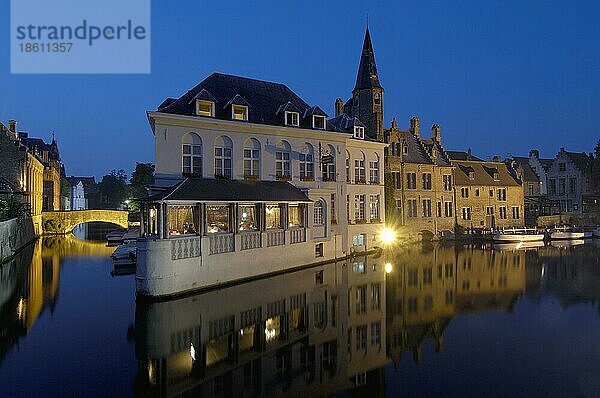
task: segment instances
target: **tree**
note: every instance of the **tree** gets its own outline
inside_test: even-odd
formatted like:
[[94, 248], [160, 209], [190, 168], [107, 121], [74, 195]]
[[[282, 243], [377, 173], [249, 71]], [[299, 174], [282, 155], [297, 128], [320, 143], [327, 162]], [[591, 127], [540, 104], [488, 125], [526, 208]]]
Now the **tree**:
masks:
[[154, 183], [154, 165], [150, 163], [142, 163], [136, 162], [136, 166], [134, 171], [131, 176], [130, 181], [130, 194], [132, 199], [142, 198], [148, 195], [145, 187]]
[[122, 207], [128, 195], [128, 188], [126, 183], [127, 177], [124, 170], [112, 170], [109, 174], [104, 176], [98, 186], [102, 202], [109, 208], [117, 209]]

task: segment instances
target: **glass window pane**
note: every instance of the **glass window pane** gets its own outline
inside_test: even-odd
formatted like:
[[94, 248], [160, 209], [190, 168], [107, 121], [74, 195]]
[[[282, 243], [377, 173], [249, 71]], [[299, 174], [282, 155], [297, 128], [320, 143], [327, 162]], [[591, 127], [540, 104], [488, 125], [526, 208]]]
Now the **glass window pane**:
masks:
[[207, 215], [207, 232], [211, 233], [224, 232], [229, 232], [230, 230], [229, 210], [229, 206], [225, 205], [210, 205], [206, 207]]
[[266, 205], [266, 223], [265, 227], [268, 229], [277, 229], [281, 228], [281, 214], [279, 205]]
[[186, 235], [198, 233], [198, 214], [196, 206], [169, 206], [168, 222], [169, 232], [170, 235]]
[[253, 205], [240, 205], [238, 214], [239, 220], [239, 231], [254, 230], [258, 230], [255, 213], [256, 209]]

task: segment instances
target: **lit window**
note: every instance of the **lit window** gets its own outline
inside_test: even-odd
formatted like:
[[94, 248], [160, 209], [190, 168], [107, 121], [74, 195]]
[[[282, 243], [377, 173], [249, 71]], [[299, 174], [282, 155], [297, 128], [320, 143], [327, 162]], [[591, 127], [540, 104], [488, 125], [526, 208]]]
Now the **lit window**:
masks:
[[265, 210], [265, 229], [282, 229], [281, 218], [281, 208], [277, 203], [272, 205], [266, 205]]
[[291, 126], [298, 126], [299, 124], [299, 113], [295, 112], [286, 111], [285, 114], [285, 124]]
[[364, 139], [364, 127], [356, 126], [354, 128], [354, 138], [363, 139]]
[[230, 228], [230, 209], [228, 205], [206, 205], [207, 233], [229, 232]]
[[243, 105], [232, 105], [232, 119], [236, 120], [247, 121], [248, 119], [248, 107]]
[[214, 102], [210, 101], [201, 100], [197, 100], [197, 115], [213, 117], [214, 115]]
[[315, 115], [313, 117], [313, 128], [318, 129], [325, 129], [326, 120], [325, 116]]
[[324, 225], [324, 207], [323, 202], [320, 200], [315, 203], [314, 208], [314, 220], [313, 224], [316, 226]]
[[257, 230], [258, 228], [256, 221], [256, 207], [253, 205], [240, 205], [238, 213], [238, 221], [239, 225], [238, 226], [240, 231]]

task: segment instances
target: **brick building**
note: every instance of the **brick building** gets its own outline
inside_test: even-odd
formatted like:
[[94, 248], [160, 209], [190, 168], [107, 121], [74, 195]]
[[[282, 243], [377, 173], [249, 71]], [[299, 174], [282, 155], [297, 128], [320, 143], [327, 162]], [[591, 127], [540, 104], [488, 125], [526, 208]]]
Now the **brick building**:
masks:
[[524, 226], [524, 198], [522, 185], [514, 170], [505, 163], [498, 161], [484, 161], [471, 155], [470, 152], [448, 152], [455, 167], [454, 180], [454, 185], [456, 201], [456, 218], [457, 224], [465, 228], [488, 228], [520, 226]]
[[3, 196], [8, 195], [16, 195], [29, 204], [31, 213], [34, 217], [42, 213], [43, 183], [44, 166], [41, 160], [37, 154], [22, 143], [17, 132], [17, 122], [10, 119], [8, 128], [0, 122], [0, 190]]

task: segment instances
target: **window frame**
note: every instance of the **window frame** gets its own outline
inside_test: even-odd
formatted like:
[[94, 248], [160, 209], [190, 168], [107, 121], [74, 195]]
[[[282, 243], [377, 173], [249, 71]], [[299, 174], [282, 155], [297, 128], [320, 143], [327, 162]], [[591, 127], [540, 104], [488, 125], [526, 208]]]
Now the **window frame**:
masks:
[[[215, 117], [215, 105], [214, 101], [203, 100], [197, 99], [196, 102], [196, 115], [200, 116], [211, 117]], [[200, 109], [202, 105], [210, 105], [210, 109], [209, 114], [207, 114]]]
[[[231, 118], [232, 120], [243, 121], [248, 121], [249, 111], [249, 107], [245, 105], [241, 105], [233, 104], [231, 106]], [[240, 109], [244, 111], [243, 112], [244, 118], [243, 119], [235, 117], [236, 111], [236, 109]]]
[[[284, 122], [286, 126], [298, 127], [299, 125], [299, 114], [298, 112], [290, 111], [285, 111], [284, 118]], [[291, 124], [288, 120], [288, 116], [291, 116], [292, 120]]]
[[[325, 130], [326, 128], [326, 117], [321, 115], [313, 115], [312, 120], [312, 128], [314, 129]], [[322, 123], [322, 127], [319, 127], [317, 124], [317, 120], [320, 120]]]

